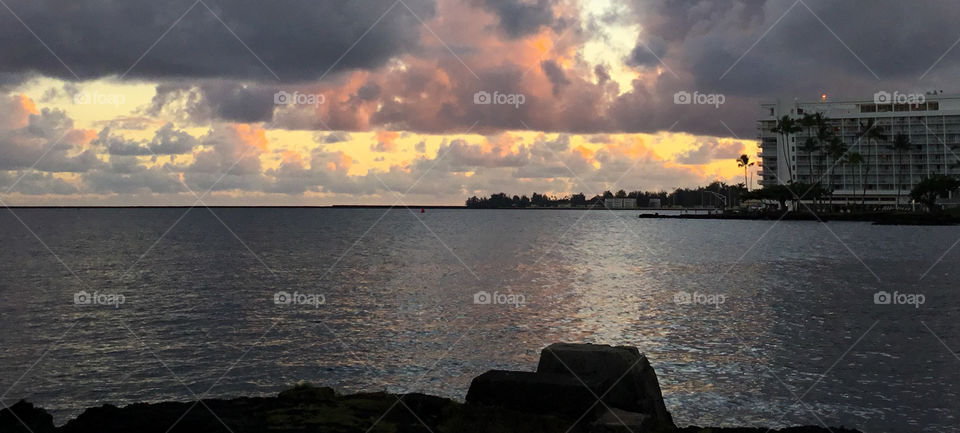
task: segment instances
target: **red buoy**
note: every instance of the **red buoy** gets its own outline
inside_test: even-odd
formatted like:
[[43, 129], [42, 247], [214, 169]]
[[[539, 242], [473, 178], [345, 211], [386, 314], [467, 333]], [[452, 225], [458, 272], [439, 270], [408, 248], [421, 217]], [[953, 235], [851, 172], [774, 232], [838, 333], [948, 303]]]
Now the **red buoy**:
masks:
[[421, 208], [421, 213], [425, 213], [425, 208]]

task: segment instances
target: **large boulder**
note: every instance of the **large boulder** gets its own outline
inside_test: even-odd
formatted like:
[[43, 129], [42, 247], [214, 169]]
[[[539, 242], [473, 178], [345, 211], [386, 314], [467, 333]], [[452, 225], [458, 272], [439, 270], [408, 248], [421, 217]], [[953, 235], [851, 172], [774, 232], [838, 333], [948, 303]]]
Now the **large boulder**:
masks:
[[585, 381], [602, 384], [596, 395], [601, 397], [606, 407], [619, 409], [644, 415], [648, 417], [649, 428], [657, 430], [674, 428], [673, 420], [664, 403], [656, 374], [646, 357], [635, 347], [586, 344], [555, 343], [542, 350], [536, 374], [562, 375], [567, 374]]
[[569, 374], [549, 374], [496, 370], [491, 370], [473, 379], [466, 398], [468, 403], [495, 407], [524, 412], [543, 414], [553, 414], [576, 419], [584, 415], [589, 418], [598, 411], [597, 399], [593, 395], [601, 384], [588, 382], [589, 388]]
[[43, 409], [35, 406], [31, 403], [21, 400], [13, 405], [0, 411], [0, 432], [7, 433], [44, 433], [53, 432], [55, 429], [52, 416]]

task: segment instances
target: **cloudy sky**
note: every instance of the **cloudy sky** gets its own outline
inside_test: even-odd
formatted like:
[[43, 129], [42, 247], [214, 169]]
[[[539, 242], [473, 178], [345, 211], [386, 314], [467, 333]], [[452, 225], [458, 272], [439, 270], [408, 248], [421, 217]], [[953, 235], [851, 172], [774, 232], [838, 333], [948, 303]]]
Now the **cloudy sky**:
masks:
[[[742, 173], [733, 161], [740, 153], [756, 154], [755, 123], [759, 101], [777, 98], [811, 100], [824, 91], [834, 98], [871, 97], [874, 92], [940, 89], [953, 94], [960, 67], [960, 9], [953, 1], [573, 0], [231, 0], [107, 1], [2, 0], [0, 18], [0, 197], [9, 205], [191, 205], [200, 197], [205, 204], [298, 205], [373, 203], [461, 204], [467, 196], [499, 192], [597, 193], [606, 189], [668, 189], [713, 181], [743, 182]], [[675, 104], [676, 92], [695, 94], [723, 104]]]

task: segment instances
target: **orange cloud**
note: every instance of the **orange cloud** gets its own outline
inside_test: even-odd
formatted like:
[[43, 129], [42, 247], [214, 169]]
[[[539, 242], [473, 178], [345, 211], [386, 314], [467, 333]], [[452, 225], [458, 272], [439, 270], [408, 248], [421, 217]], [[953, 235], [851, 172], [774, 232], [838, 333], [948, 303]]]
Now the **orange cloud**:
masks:
[[301, 155], [297, 152], [292, 150], [284, 150], [281, 154], [281, 159], [284, 164], [289, 164], [300, 163], [303, 159]]
[[239, 138], [245, 143], [250, 146], [258, 148], [262, 151], [266, 151], [268, 149], [269, 143], [264, 129], [247, 124], [231, 124], [229, 127], [231, 128], [238, 138]]
[[621, 140], [604, 145], [604, 149], [616, 156], [622, 156], [634, 159], [638, 158], [659, 160], [663, 159], [645, 144], [643, 138], [639, 136], [626, 136]]
[[579, 152], [582, 156], [584, 159], [588, 160], [592, 159], [595, 153], [594, 151], [581, 145], [574, 148], [574, 151]]
[[17, 129], [27, 126], [29, 122], [29, 116], [39, 114], [39, 112], [33, 100], [22, 93], [17, 95], [12, 95], [10, 100], [11, 104], [0, 104], [0, 127], [10, 130]]
[[379, 152], [395, 152], [398, 148], [396, 141], [399, 136], [399, 133], [395, 131], [377, 131], [375, 134], [375, 139], [376, 143], [370, 149]]
[[30, 114], [38, 114], [39, 112], [33, 100], [28, 97], [24, 94], [16, 95], [15, 94], [14, 99], [19, 101], [23, 110]]
[[326, 168], [330, 171], [339, 171], [343, 173], [347, 173], [352, 165], [353, 163], [353, 158], [345, 153], [341, 152], [335, 152], [326, 156], [333, 158], [333, 160], [325, 161]]

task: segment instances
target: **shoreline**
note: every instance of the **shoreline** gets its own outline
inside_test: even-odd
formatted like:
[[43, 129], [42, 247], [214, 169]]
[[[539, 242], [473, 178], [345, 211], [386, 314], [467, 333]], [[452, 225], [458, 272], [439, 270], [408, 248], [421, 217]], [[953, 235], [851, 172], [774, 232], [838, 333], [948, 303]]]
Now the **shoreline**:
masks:
[[121, 407], [107, 404], [87, 409], [61, 426], [54, 426], [52, 414], [23, 400], [0, 411], [0, 431], [19, 433], [160, 433], [229, 431], [233, 433], [294, 433], [325, 432], [352, 433], [486, 433], [626, 433], [862, 433], [842, 427], [799, 426], [774, 429], [759, 427], [677, 427], [664, 403], [655, 371], [645, 356], [634, 347], [587, 344], [555, 343], [543, 349], [536, 372], [491, 370], [473, 379], [464, 402], [420, 393], [394, 394], [383, 392], [365, 392], [343, 395], [330, 388], [301, 384], [271, 397], [240, 397], [229, 399], [207, 399], [191, 402], [136, 403]]
[[637, 216], [641, 219], [664, 219], [737, 220], [775, 220], [826, 222], [835, 221], [858, 222], [869, 222], [875, 225], [907, 225], [930, 226], [950, 226], [960, 224], [960, 219], [949, 215], [919, 214], [867, 213], [850, 214], [840, 213], [784, 212], [786, 213], [746, 213], [742, 214], [730, 213], [700, 214], [655, 214], [643, 213]]
[[435, 433], [447, 432], [534, 433], [651, 432], [658, 433], [863, 433], [858, 430], [841, 427], [795, 426], [772, 429], [764, 427], [710, 427], [690, 426], [656, 430], [639, 430], [621, 413], [621, 418], [628, 426], [619, 425], [616, 421], [608, 424], [580, 423], [563, 416], [548, 414], [533, 414], [526, 412], [458, 402], [451, 399], [421, 393], [393, 394], [382, 392], [365, 392], [342, 395], [327, 387], [315, 387], [304, 383], [269, 397], [241, 397], [183, 402], [136, 403], [121, 407], [108, 404], [88, 408], [76, 417], [59, 426], [55, 426], [51, 415], [42, 408], [22, 400], [0, 411], [0, 431], [7, 433], [169, 433], [226, 431], [225, 424], [234, 433], [277, 433], [332, 432], [351, 433], [428, 432], [423, 423]]

